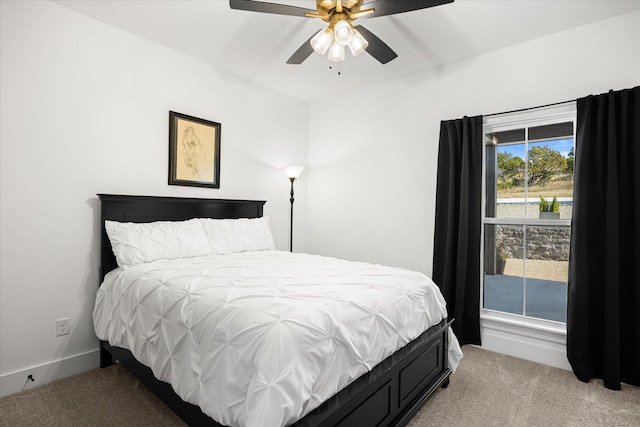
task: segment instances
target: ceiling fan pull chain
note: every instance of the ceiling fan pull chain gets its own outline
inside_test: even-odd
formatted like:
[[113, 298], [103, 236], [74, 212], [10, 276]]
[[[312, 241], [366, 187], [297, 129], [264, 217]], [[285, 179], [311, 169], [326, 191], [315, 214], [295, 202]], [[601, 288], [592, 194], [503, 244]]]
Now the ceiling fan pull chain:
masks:
[[[339, 61], [338, 64], [338, 71], [337, 73], [340, 77], [341, 73], [341, 62], [343, 61]], [[331, 62], [329, 62], [329, 69], [332, 70], [333, 70], [333, 65], [332, 67]]]

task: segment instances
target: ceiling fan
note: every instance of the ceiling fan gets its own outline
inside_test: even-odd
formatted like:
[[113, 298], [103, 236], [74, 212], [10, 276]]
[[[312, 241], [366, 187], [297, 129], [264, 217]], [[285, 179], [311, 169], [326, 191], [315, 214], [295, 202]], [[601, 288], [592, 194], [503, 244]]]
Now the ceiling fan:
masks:
[[302, 17], [317, 18], [327, 22], [329, 26], [318, 31], [300, 46], [287, 61], [287, 64], [301, 64], [315, 51], [322, 55], [328, 52], [328, 60], [333, 61], [344, 61], [346, 46], [356, 56], [366, 51], [382, 64], [386, 64], [397, 57], [396, 53], [385, 43], [371, 32], [361, 25], [353, 25], [352, 22], [361, 17], [376, 17], [396, 14], [433, 7], [453, 2], [455, 0], [372, 0], [364, 4], [363, 0], [316, 0], [316, 10], [312, 10], [289, 5], [249, 0], [230, 0], [230, 7], [234, 9], [258, 12]]

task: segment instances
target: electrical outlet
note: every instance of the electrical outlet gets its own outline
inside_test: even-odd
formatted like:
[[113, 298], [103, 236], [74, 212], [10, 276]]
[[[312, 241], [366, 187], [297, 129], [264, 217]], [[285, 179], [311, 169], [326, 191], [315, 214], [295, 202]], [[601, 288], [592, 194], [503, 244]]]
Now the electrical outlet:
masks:
[[56, 336], [68, 335], [70, 331], [70, 318], [64, 318], [62, 319], [57, 319], [56, 322]]

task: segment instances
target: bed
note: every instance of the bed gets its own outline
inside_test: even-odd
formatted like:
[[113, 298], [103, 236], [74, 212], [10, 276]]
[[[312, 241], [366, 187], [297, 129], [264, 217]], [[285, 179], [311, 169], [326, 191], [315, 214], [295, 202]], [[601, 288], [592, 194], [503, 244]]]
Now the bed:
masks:
[[[425, 319], [430, 327], [413, 332], [416, 336], [374, 365], [363, 355], [361, 363], [366, 368], [355, 377], [343, 379], [348, 385], [333, 384], [339, 391], [324, 398], [323, 392], [311, 392], [306, 402], [310, 405], [301, 418], [275, 418], [269, 425], [322, 426], [378, 426], [405, 425], [438, 387], [448, 385], [452, 370], [449, 362], [452, 352], [461, 357], [458, 344], [449, 328], [452, 319]], [[210, 219], [260, 219], [263, 215], [263, 201], [206, 199], [110, 195], [100, 194], [101, 206], [101, 284], [113, 276], [116, 283], [130, 281], [138, 286], [138, 276], [156, 276], [157, 282], [164, 284], [165, 277], [176, 271], [184, 276], [188, 270], [193, 276], [187, 281], [188, 293], [199, 293], [198, 289], [192, 289], [193, 283], [212, 269], [209, 263], [217, 263], [232, 272], [233, 277], [251, 276], [245, 266], [264, 265], [267, 271], [277, 269], [279, 273], [272, 280], [288, 280], [292, 273], [282, 274], [282, 265], [292, 265], [293, 260], [326, 270], [324, 274], [330, 276], [342, 271], [346, 261], [312, 257], [308, 255], [274, 251], [245, 252], [201, 258], [189, 258], [189, 265], [183, 259], [162, 261], [119, 269], [105, 225], [112, 222], [137, 224], [164, 221], [186, 222]], [[141, 343], [127, 348], [115, 344], [118, 340], [115, 334], [111, 344], [105, 332], [100, 332], [100, 365], [105, 367], [117, 362], [124, 365], [189, 425], [206, 425], [215, 426], [241, 424], [238, 417], [216, 421], [204, 412], [210, 412], [211, 402], [199, 400], [206, 411], [184, 400], [199, 401], [191, 395], [202, 389], [204, 373], [199, 371], [193, 375], [200, 380], [186, 392], [181, 384], [170, 384], [159, 379], [168, 363], [182, 369], [195, 363], [187, 352], [160, 365], [152, 361], [158, 349], [149, 350], [151, 360], [145, 359], [144, 351], [156, 342], [157, 337], [128, 337], [129, 341]], [[238, 400], [231, 395], [236, 385], [220, 385], [218, 377], [209, 376], [206, 396], [223, 394], [234, 402]], [[405, 270], [364, 264], [357, 264], [369, 274], [369, 269], [384, 269], [391, 281], [397, 276], [415, 274]], [[303, 371], [285, 376], [289, 387], [296, 386], [297, 376], [306, 376], [313, 369], [300, 366]], [[251, 412], [255, 415], [258, 405], [278, 407], [270, 397], [254, 401]], [[332, 300], [335, 289], [323, 282], [320, 287], [307, 272], [306, 280], [325, 292], [328, 288]], [[230, 322], [222, 328], [208, 326], [207, 334], [226, 333], [234, 327]], [[221, 292], [223, 288], [238, 292], [242, 287], [230, 282], [214, 292]], [[265, 408], [265, 418], [281, 412], [278, 408]], [[229, 298], [227, 293], [206, 297], [210, 299]], [[148, 307], [143, 303], [133, 308], [137, 313]], [[303, 299], [313, 292], [306, 290], [298, 292]], [[262, 425], [255, 418], [246, 425]], [[165, 304], [161, 302], [148, 302], [149, 307]], [[279, 288], [269, 288], [269, 293], [280, 292]], [[182, 372], [188, 373], [202, 368], [190, 368]], [[254, 312], [256, 316], [263, 315], [258, 307]], [[245, 310], [243, 316], [251, 317], [252, 313]], [[184, 362], [184, 366], [176, 364], [175, 359]], [[206, 354], [218, 351], [214, 346]], [[206, 263], [205, 270], [196, 270]], [[151, 294], [145, 290], [144, 299]], [[292, 292], [288, 287], [281, 292]], [[292, 392], [289, 396], [305, 393]], [[232, 382], [243, 383], [241, 378]], [[147, 317], [138, 315], [144, 322]], [[137, 359], [145, 360], [150, 367]], [[260, 277], [264, 280], [263, 268]], [[319, 369], [320, 374], [328, 369]], [[186, 399], [181, 399], [176, 390]], [[451, 339], [455, 341], [450, 349]], [[134, 322], [130, 319], [122, 322]]]

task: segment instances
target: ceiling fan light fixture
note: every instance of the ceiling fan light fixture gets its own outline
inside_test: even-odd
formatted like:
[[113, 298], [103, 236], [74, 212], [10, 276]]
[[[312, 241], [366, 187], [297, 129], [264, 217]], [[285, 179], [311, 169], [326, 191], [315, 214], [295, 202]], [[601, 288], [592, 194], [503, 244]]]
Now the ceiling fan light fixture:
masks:
[[328, 50], [328, 60], [331, 61], [337, 62], [344, 61], [345, 57], [345, 47], [339, 44], [335, 41], [333, 42], [332, 42]]
[[[287, 64], [300, 64], [308, 58], [314, 51], [322, 55], [328, 51], [331, 61], [340, 61], [344, 59], [344, 48], [348, 45], [354, 57], [360, 54], [365, 50], [381, 64], [385, 64], [399, 56], [390, 47], [367, 29], [359, 25], [355, 27], [351, 24], [357, 19], [366, 16], [385, 16], [425, 9], [454, 2], [454, 0], [400, 0], [396, 1], [388, 0], [315, 0], [316, 6], [315, 10], [309, 9], [288, 4], [281, 4], [273, 1], [255, 0], [229, 0], [230, 8], [234, 9], [281, 15], [286, 15], [319, 19], [329, 24], [327, 29], [318, 31], [301, 45], [287, 61]], [[367, 36], [370, 42], [363, 38], [356, 28]]]
[[324, 55], [333, 41], [334, 37], [333, 32], [330, 28], [325, 28], [320, 31], [311, 39], [310, 43], [314, 50], [316, 52], [321, 55]]
[[353, 34], [354, 30], [351, 25], [351, 24], [344, 20], [339, 20], [341, 21], [336, 22], [334, 26], [334, 39], [338, 44], [342, 46], [346, 46], [350, 43], [353, 38]]
[[353, 29], [353, 37], [351, 41], [348, 45], [351, 52], [353, 56], [357, 56], [365, 51], [369, 44], [367, 40], [355, 29]]

